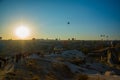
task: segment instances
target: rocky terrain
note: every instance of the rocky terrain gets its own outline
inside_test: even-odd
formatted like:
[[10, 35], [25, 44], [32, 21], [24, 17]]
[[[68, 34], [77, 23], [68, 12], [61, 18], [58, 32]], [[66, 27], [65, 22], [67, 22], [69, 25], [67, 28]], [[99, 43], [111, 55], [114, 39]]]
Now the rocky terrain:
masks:
[[61, 54], [55, 54], [39, 55], [35, 53], [25, 57], [21, 57], [17, 62], [14, 61], [8, 64], [5, 68], [0, 70], [0, 74], [1, 80], [120, 80], [120, 76], [117, 74], [120, 74], [120, 70], [116, 70], [119, 72], [115, 72], [115, 70], [108, 66], [97, 62], [92, 62], [92, 64], [89, 60], [85, 60], [86, 58], [86, 57], [82, 52], [75, 50], [67, 50], [69, 51], [65, 51]]

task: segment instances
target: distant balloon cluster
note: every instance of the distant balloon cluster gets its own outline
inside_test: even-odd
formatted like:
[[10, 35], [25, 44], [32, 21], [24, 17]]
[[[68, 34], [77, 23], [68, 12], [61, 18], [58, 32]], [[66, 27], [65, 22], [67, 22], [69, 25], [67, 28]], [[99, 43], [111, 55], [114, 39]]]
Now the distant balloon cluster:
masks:
[[106, 38], [108, 41], [108, 37], [110, 36], [106, 35], [101, 35], [99, 36], [103, 39], [102, 40]]

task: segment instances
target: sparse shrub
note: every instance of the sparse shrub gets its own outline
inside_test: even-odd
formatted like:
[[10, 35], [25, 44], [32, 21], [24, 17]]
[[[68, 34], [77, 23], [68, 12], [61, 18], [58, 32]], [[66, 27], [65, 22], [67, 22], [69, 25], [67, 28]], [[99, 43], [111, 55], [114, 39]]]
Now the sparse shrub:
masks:
[[27, 69], [29, 69], [29, 71], [34, 71], [34, 68], [36, 70], [40, 70], [41, 68], [42, 67], [38, 66], [38, 64], [36, 60], [31, 60], [29, 61], [28, 61], [26, 65]]
[[45, 74], [45, 80], [58, 80], [56, 76], [53, 72], [49, 72], [46, 76]]
[[75, 76], [75, 80], [88, 80], [88, 76], [85, 74], [78, 74]]
[[99, 76], [95, 76], [91, 78], [90, 76], [88, 80], [90, 79], [91, 80], [107, 80], [104, 78]]
[[69, 60], [69, 62], [70, 62], [77, 65], [85, 63], [83, 62], [85, 61], [78, 59], [72, 59], [74, 60]]
[[40, 77], [36, 75], [34, 75], [32, 79], [33, 80], [40, 80]]
[[64, 58], [60, 57], [57, 57], [56, 60], [64, 62], [62, 61], [65, 61]]
[[68, 66], [63, 63], [53, 63], [52, 66], [53, 70], [56, 72], [60, 73], [60, 75], [66, 78], [72, 78], [73, 76], [73, 74]]
[[29, 75], [32, 76], [34, 74], [31, 72], [29, 72]]

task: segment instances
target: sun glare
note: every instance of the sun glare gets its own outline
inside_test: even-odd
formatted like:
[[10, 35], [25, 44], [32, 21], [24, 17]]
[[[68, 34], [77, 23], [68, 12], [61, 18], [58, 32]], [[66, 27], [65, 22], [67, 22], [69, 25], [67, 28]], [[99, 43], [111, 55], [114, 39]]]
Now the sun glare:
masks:
[[22, 39], [27, 38], [28, 37], [30, 33], [28, 28], [25, 26], [18, 26], [20, 27], [16, 28], [15, 33], [16, 36]]

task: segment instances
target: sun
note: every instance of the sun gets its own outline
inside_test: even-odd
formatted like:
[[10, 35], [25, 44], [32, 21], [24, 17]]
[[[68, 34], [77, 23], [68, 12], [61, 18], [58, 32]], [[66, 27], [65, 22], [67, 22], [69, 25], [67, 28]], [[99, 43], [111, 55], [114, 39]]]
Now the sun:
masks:
[[22, 26], [24, 25], [17, 27], [15, 31], [15, 35], [20, 38], [23, 39], [27, 38], [29, 36], [30, 32], [28, 28], [26, 27], [28, 26]]

